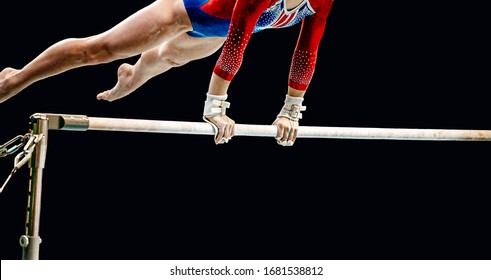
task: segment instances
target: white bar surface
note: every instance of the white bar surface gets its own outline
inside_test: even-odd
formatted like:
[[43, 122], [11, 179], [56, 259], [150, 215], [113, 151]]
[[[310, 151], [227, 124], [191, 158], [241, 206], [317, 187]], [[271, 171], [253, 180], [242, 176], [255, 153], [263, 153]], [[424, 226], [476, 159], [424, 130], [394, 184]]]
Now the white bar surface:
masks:
[[[309, 126], [300, 126], [298, 136], [298, 138], [320, 138], [343, 139], [367, 139], [390, 140], [411, 140], [426, 141], [430, 140], [441, 141], [491, 141], [491, 130], [436, 129], [393, 128], [348, 127], [331, 127]], [[214, 135], [213, 128], [208, 123], [204, 122], [166, 121], [138, 119], [111, 118], [89, 117], [89, 126], [88, 130], [107, 131], [182, 134], [207, 135]], [[236, 136], [274, 137], [276, 134], [276, 126], [268, 125], [236, 124]]]

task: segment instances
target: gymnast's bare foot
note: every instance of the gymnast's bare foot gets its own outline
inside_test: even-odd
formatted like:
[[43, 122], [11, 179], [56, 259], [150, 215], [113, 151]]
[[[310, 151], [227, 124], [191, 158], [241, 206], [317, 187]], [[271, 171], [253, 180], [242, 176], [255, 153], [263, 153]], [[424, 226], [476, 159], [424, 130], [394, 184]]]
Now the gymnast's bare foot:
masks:
[[118, 72], [118, 80], [116, 84], [112, 89], [102, 92], [97, 95], [97, 99], [99, 100], [114, 101], [122, 98], [128, 95], [141, 86], [142, 83], [136, 82], [134, 78], [134, 66], [129, 64], [125, 63], [119, 67]]
[[10, 98], [14, 96], [22, 90], [23, 88], [15, 84], [14, 77], [15, 74], [19, 72], [19, 70], [11, 68], [6, 68], [0, 72], [0, 103], [2, 103]]

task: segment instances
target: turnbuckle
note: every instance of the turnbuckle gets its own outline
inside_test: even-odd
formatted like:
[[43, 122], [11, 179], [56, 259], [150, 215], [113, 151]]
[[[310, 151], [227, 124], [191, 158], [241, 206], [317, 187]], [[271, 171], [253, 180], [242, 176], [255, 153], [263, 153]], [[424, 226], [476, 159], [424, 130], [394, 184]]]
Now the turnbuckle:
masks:
[[[43, 137], [43, 134], [38, 135], [34, 135], [29, 133], [23, 136], [19, 135], [5, 144], [2, 148], [1, 153], [2, 151], [2, 156], [6, 155], [10, 155], [14, 153], [19, 150], [23, 146], [24, 146], [23, 150], [15, 157], [14, 162], [14, 166], [8, 177], [0, 189], [0, 193], [2, 193], [5, 187], [11, 178], [31, 157], [34, 150], [36, 146]], [[9, 148], [7, 147], [18, 141], [21, 139], [21, 143]]]
[[[10, 140], [4, 144], [0, 146], [0, 157], [5, 157], [13, 154], [16, 152], [25, 145], [27, 139], [30, 138], [31, 134], [27, 134], [23, 135], [19, 135]], [[18, 142], [17, 144], [15, 143]]]

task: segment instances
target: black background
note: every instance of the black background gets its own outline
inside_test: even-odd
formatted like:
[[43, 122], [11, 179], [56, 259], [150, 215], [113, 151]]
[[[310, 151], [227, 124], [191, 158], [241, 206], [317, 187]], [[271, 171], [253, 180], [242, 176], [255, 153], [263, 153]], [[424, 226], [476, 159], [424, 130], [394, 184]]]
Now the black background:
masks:
[[[280, 147], [270, 138], [238, 137], [226, 145], [215, 146], [211, 136], [91, 132], [50, 131], [47, 162], [44, 175], [40, 233], [42, 240], [40, 259], [489, 259], [491, 233], [485, 226], [489, 213], [489, 178], [491, 147], [488, 142], [447, 142], [311, 139], [299, 139], [293, 148]], [[477, 4], [459, 1], [337, 1], [333, 6], [319, 53], [318, 66], [304, 103], [308, 106], [300, 125], [464, 129], [491, 129], [489, 118], [489, 18]], [[116, 117], [140, 119], [199, 121], [211, 71], [218, 56], [216, 52], [209, 57], [172, 70], [150, 81], [130, 96], [112, 103], [97, 101], [94, 95], [115, 85], [117, 67], [124, 62], [134, 63], [138, 57], [97, 66], [76, 69], [36, 83], [0, 106], [0, 143], [28, 131], [29, 116], [35, 113], [81, 114], [94, 117]], [[103, 4], [99, 1], [87, 0], [82, 2], [10, 2], [2, 4], [0, 67], [22, 67], [51, 44], [68, 37], [84, 37], [105, 31], [151, 1], [114, 1]], [[246, 52], [246, 59], [229, 92], [230, 115], [238, 123], [270, 124], [282, 106], [291, 57], [299, 26], [288, 29], [262, 32], [254, 35]], [[0, 259], [21, 259], [19, 236], [23, 235], [29, 171], [26, 165], [12, 179], [0, 197]], [[6, 178], [12, 167], [13, 157], [0, 158], [0, 179]]]

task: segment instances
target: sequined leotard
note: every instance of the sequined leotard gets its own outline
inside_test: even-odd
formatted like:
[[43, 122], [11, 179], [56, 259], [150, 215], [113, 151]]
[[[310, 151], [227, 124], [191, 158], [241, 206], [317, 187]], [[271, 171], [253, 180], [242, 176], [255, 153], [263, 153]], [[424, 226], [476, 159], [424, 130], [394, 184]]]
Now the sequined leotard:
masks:
[[266, 29], [290, 27], [301, 22], [302, 26], [292, 60], [288, 86], [300, 90], [306, 90], [312, 78], [315, 69], [318, 47], [324, 32], [327, 18], [334, 0], [303, 0], [295, 9], [287, 10], [285, 0], [184, 0], [185, 7], [192, 22], [193, 30], [187, 34], [196, 37], [227, 37], [220, 56], [213, 72], [224, 79], [231, 81], [241, 66], [245, 49], [252, 34]]

